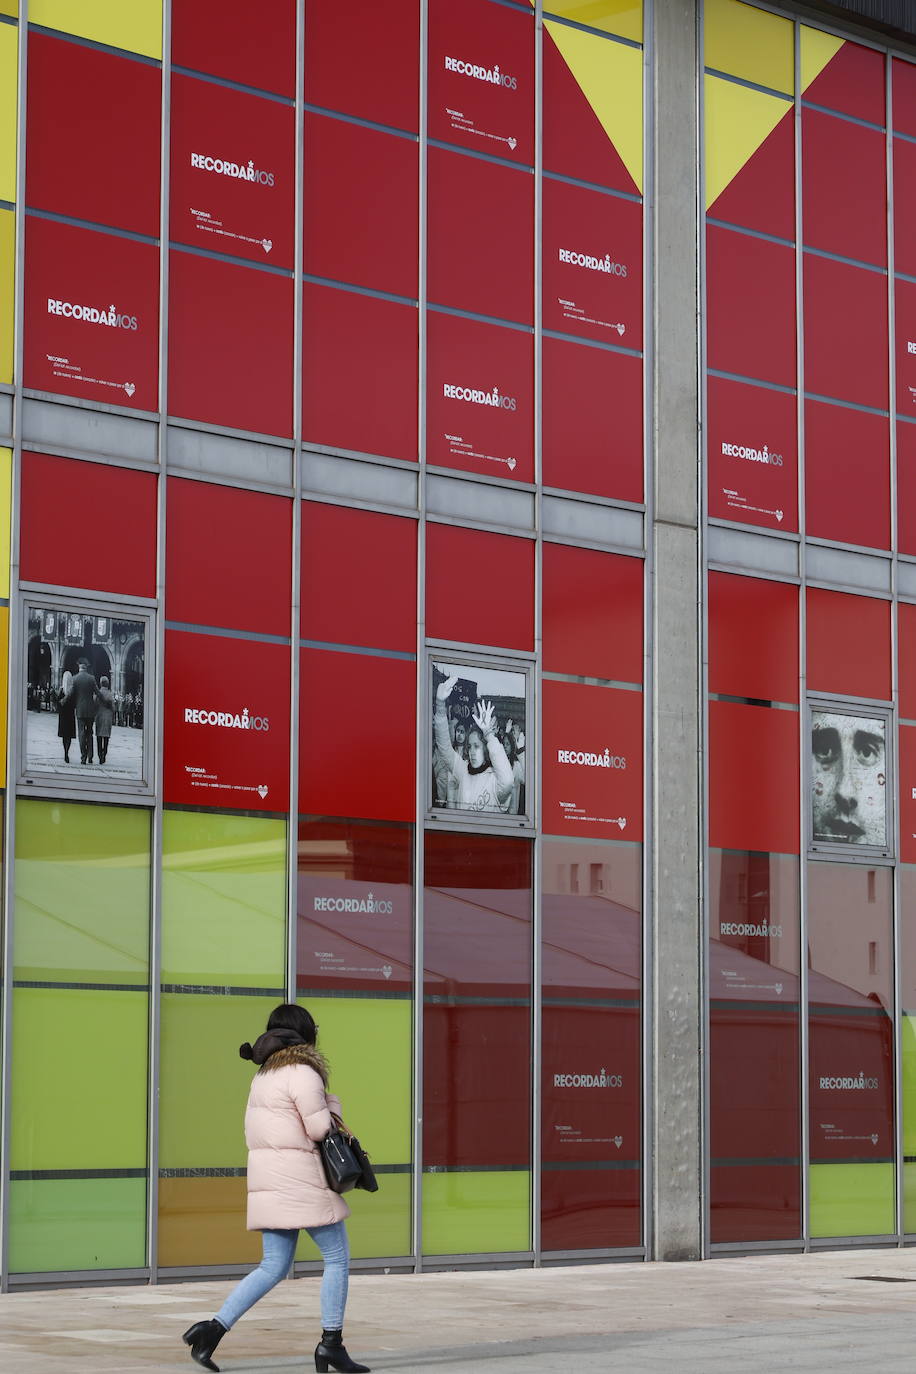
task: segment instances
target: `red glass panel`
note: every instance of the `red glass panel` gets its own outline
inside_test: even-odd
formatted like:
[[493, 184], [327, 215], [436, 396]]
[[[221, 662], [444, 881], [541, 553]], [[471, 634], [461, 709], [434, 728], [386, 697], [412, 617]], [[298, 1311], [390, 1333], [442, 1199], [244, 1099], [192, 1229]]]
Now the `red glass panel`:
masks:
[[529, 842], [488, 836], [441, 833], [427, 835], [425, 860], [424, 1159], [425, 1166], [525, 1167], [530, 1159], [530, 1085], [531, 859]]
[[734, 231], [710, 226], [707, 231], [708, 364], [714, 369], [793, 387], [796, 381], [795, 276], [795, 253], [793, 247], [762, 240]]
[[[21, 493], [21, 575], [25, 580], [150, 598], [156, 595], [156, 514], [157, 480], [155, 475], [118, 467], [26, 452], [22, 456]], [[105, 527], [105, 539], [86, 539], [85, 521], [73, 518], [80, 510]]]
[[900, 716], [905, 719], [916, 720], [916, 605], [900, 602], [898, 606], [898, 653], [899, 675], [899, 704]]
[[419, 115], [419, 0], [387, 0], [383, 6], [376, 0], [352, 0], [344, 6], [337, 0], [310, 0], [305, 10], [305, 98], [308, 103], [399, 128], [417, 131]]
[[787, 239], [795, 239], [795, 197], [794, 176], [795, 156], [794, 107], [787, 103], [786, 111], [774, 129], [733, 178], [709, 208], [708, 217], [744, 226]]
[[293, 266], [295, 188], [294, 167], [295, 127], [292, 107], [193, 77], [173, 73], [171, 89], [171, 143], [170, 238], [195, 247], [285, 267]]
[[166, 612], [168, 620], [288, 636], [291, 627], [292, 503], [284, 498], [203, 482], [171, 478], [168, 485], [166, 565]]
[[[549, 171], [633, 194], [639, 190], [595, 112], [588, 98], [549, 33], [545, 28], [543, 39], [544, 166]], [[594, 41], [596, 66], [602, 57], [607, 40], [595, 37]]]
[[[805, 472], [807, 533], [812, 536], [883, 549], [890, 548], [890, 460], [888, 419], [879, 415], [808, 400], [805, 405]], [[863, 468], [867, 464], [867, 479], [863, 483]]]
[[28, 48], [27, 176], [26, 199], [29, 206], [157, 237], [159, 228], [161, 72], [156, 67], [82, 45], [60, 40], [30, 29]]
[[165, 744], [163, 786], [165, 804], [217, 807], [252, 811], [285, 812], [289, 810], [289, 713], [290, 651], [286, 645], [169, 630], [166, 634], [163, 720]]
[[896, 373], [896, 413], [910, 418], [916, 418], [916, 283], [897, 278], [895, 285]]
[[795, 396], [714, 377], [708, 377], [708, 461], [709, 509], [712, 516], [770, 528], [797, 530], [797, 425]]
[[[916, 727], [901, 724], [899, 728], [899, 758], [900, 838], [901, 860], [905, 863], [916, 863]], [[911, 610], [915, 608], [901, 606], [900, 610]], [[913, 1006], [912, 1000], [906, 1005]], [[901, 714], [905, 713], [901, 704]]]
[[641, 964], [642, 846], [630, 843], [583, 842], [576, 838], [543, 838], [542, 955], [543, 996], [548, 1004], [593, 1002], [603, 999], [637, 1006], [640, 1000]]
[[711, 1238], [713, 1242], [792, 1239], [800, 1235], [801, 1228], [801, 1172], [798, 1164], [751, 1164], [723, 1165], [712, 1162], [710, 1172]]
[[428, 155], [429, 198], [428, 203], [428, 293], [430, 301], [496, 318], [531, 324], [533, 315], [534, 188], [531, 173], [431, 146]]
[[486, 475], [528, 482], [533, 481], [533, 340], [529, 333], [435, 312], [428, 314], [427, 458], [430, 463]]
[[543, 468], [545, 485], [638, 503], [643, 501], [643, 363], [641, 357], [544, 336], [542, 347], [543, 373]]
[[643, 567], [642, 560], [546, 542], [543, 551], [543, 597], [542, 626], [544, 670], [635, 683], [643, 681]]
[[888, 408], [887, 307], [887, 280], [883, 274], [810, 254], [804, 254], [805, 347], [805, 386], [807, 391], [884, 410]]
[[892, 101], [894, 131], [916, 138], [916, 64], [907, 61], [892, 59], [893, 96]]
[[303, 267], [307, 274], [377, 289], [412, 298], [417, 297], [418, 255], [418, 145], [414, 140], [395, 136], [346, 121], [306, 112], [304, 130], [305, 149], [304, 230]]
[[298, 823], [297, 984], [301, 995], [338, 991], [408, 993], [412, 985], [413, 875], [413, 829], [407, 825], [385, 825], [354, 820], [307, 819]]
[[427, 632], [433, 638], [519, 649], [533, 649], [534, 623], [534, 546], [531, 540], [432, 523], [427, 527]]
[[887, 258], [886, 206], [886, 140], [883, 132], [805, 108], [803, 115], [803, 172], [804, 242], [808, 246], [825, 250], [865, 262], [885, 265]]
[[169, 374], [169, 410], [174, 415], [243, 430], [276, 435], [290, 435], [292, 423], [293, 281], [282, 276], [175, 250], [170, 255]]
[[897, 533], [899, 553], [916, 554], [916, 424], [897, 422], [897, 450], [896, 455], [897, 477], [898, 524]]
[[916, 275], [916, 190], [916, 143], [896, 137], [893, 141], [894, 177], [894, 215], [895, 271]]
[[576, 1169], [572, 1171], [547, 1164], [541, 1173], [541, 1238], [544, 1251], [633, 1246], [640, 1244], [641, 1173], [636, 1165], [611, 1169]]
[[543, 831], [556, 835], [576, 835], [586, 838], [641, 840], [642, 836], [643, 700], [641, 692], [549, 681], [543, 682]]
[[303, 289], [304, 334], [303, 347], [303, 429], [306, 442], [412, 460], [417, 458], [418, 319], [413, 307], [352, 292], [306, 283]]
[[159, 250], [153, 245], [42, 219], [28, 218], [26, 231], [24, 380], [27, 387], [114, 405], [156, 410], [158, 403]]
[[546, 1005], [542, 1017], [543, 1073], [542, 1147], [545, 1164], [582, 1164], [640, 1160], [640, 1016], [638, 1008], [571, 1006]]
[[[736, 1158], [771, 1160], [798, 1159], [800, 1152], [799, 1017], [797, 1005], [782, 1009], [749, 1003], [737, 1007], [711, 1007], [711, 1152], [713, 1159]], [[755, 1206], [753, 1194], [745, 1200], [749, 1209]], [[743, 1239], [742, 1235], [731, 1235], [722, 1239]]]
[[642, 208], [639, 203], [546, 178], [543, 189], [543, 327], [604, 342], [621, 343], [632, 349], [642, 349], [643, 278], [642, 267]]
[[710, 805], [709, 844], [721, 848], [762, 850], [783, 854], [799, 853], [799, 766], [798, 713], [716, 701], [709, 703]]
[[429, 137], [530, 165], [534, 160], [534, 25], [532, 16], [481, 0], [464, 0], [458, 8], [448, 0], [429, 0]]
[[709, 577], [709, 691], [726, 695], [750, 697], [760, 700], [796, 703], [799, 696], [798, 669], [798, 590], [795, 586], [767, 580], [710, 572]]
[[[417, 592], [416, 525], [412, 520], [343, 507], [302, 502], [301, 597], [301, 637], [327, 643], [342, 643], [412, 652], [416, 651], [416, 596]], [[371, 588], [353, 575], [354, 559], [371, 572]]]
[[255, 12], [248, 0], [171, 0], [172, 63], [242, 84], [292, 97], [295, 92], [296, 0], [273, 0]]
[[891, 693], [890, 653], [890, 605], [887, 601], [810, 588], [807, 592], [807, 616], [808, 684], [813, 691], [888, 700]]
[[305, 649], [300, 651], [299, 813], [330, 816], [359, 815], [369, 819], [412, 820], [416, 811], [416, 663], [368, 655]]
[[[799, 861], [796, 856], [757, 851], [713, 849], [709, 857], [710, 925], [710, 995], [713, 1002], [725, 1009], [761, 1007], [783, 1016], [794, 1008], [796, 1016], [800, 997], [799, 972], [800, 926]], [[748, 1133], [745, 1149], [718, 1147], [713, 1152], [719, 1156], [742, 1154], [746, 1157], [767, 1153], [753, 1148], [753, 1135]], [[793, 1114], [798, 1108], [798, 1072], [793, 1080], [787, 1079], [781, 1084], [786, 1103], [794, 1103]], [[797, 1154], [798, 1137], [792, 1142], [783, 1141], [771, 1154]], [[774, 1122], [769, 1129], [785, 1130]]]
[[846, 41], [816, 79], [809, 84], [803, 93], [804, 100], [863, 119], [882, 126], [885, 120], [885, 88], [884, 55], [879, 51]]

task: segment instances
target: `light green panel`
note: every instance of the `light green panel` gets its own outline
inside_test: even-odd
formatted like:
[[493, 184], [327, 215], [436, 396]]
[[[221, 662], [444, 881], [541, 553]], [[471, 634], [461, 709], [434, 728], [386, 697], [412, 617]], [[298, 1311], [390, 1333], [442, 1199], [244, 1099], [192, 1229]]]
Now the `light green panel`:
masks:
[[[361, 1190], [352, 1190], [345, 1195], [351, 1210], [347, 1225], [352, 1257], [357, 1259], [391, 1257], [409, 1254], [411, 1250], [411, 1175], [405, 1174], [380, 1174], [378, 1193], [369, 1194]], [[320, 1256], [317, 1247], [303, 1230], [295, 1257], [301, 1262], [318, 1260]]]
[[903, 1186], [904, 1200], [903, 1198], [904, 1211], [903, 1228], [905, 1232], [912, 1233], [916, 1228], [916, 1163], [904, 1163]]
[[528, 1250], [530, 1246], [529, 1216], [530, 1198], [530, 1175], [527, 1171], [489, 1172], [458, 1172], [424, 1173], [423, 1182], [423, 1253], [429, 1255], [496, 1253]]
[[884, 1236], [895, 1232], [894, 1199], [894, 1166], [890, 1163], [811, 1164], [809, 1172], [811, 1235], [815, 1237], [837, 1237], [867, 1235]]
[[145, 1267], [146, 1179], [101, 1179], [13, 1181], [10, 1186], [9, 1261], [13, 1274], [98, 1269], [137, 1268]]
[[331, 1065], [331, 1090], [340, 1097], [346, 1122], [378, 1163], [407, 1163], [411, 1157], [411, 1001], [404, 999], [339, 998], [311, 997], [304, 1003], [320, 1026], [319, 1047]]
[[267, 818], [213, 815], [194, 812], [166, 811], [163, 820], [163, 885], [162, 982], [184, 984], [221, 984], [244, 987], [282, 987], [285, 981], [286, 885], [286, 822]]
[[23, 800], [17, 802], [14, 947], [14, 977], [21, 980], [144, 984], [148, 981], [150, 881], [149, 862], [149, 812], [133, 808]]
[[903, 1156], [916, 1156], [916, 1017], [904, 1014], [901, 1019], [902, 1114], [903, 1134]]
[[239, 1044], [254, 1040], [263, 1031], [275, 1001], [267, 997], [178, 994], [163, 994], [161, 1001], [160, 1138], [160, 1168], [244, 1167], [247, 1157], [244, 1138], [244, 1110], [254, 1070], [253, 1064], [238, 1057]]
[[17, 988], [13, 992], [11, 1169], [21, 1170], [138, 1168], [146, 1166], [148, 995], [139, 991], [96, 991], [53, 988]]

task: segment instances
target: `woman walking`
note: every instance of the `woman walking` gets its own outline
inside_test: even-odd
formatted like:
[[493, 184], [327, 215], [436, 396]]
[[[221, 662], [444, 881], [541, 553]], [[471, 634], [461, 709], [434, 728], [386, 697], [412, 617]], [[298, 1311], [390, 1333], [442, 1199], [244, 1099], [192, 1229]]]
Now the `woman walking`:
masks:
[[252, 1044], [241, 1045], [239, 1054], [260, 1066], [251, 1086], [245, 1117], [245, 1132], [248, 1149], [248, 1229], [262, 1231], [263, 1261], [235, 1287], [213, 1320], [197, 1322], [182, 1336], [197, 1364], [219, 1373], [211, 1357], [222, 1337], [248, 1309], [287, 1275], [291, 1267], [300, 1229], [305, 1228], [321, 1252], [324, 1264], [320, 1298], [323, 1332], [315, 1353], [315, 1369], [322, 1374], [331, 1369], [347, 1374], [368, 1374], [368, 1367], [352, 1361], [343, 1344], [342, 1329], [348, 1287], [349, 1249], [344, 1219], [350, 1212], [343, 1198], [327, 1187], [317, 1144], [333, 1129], [332, 1117], [341, 1119], [340, 1101], [328, 1092], [328, 1066], [316, 1047], [317, 1025], [306, 1009], [285, 1003], [272, 1011], [265, 1032]]

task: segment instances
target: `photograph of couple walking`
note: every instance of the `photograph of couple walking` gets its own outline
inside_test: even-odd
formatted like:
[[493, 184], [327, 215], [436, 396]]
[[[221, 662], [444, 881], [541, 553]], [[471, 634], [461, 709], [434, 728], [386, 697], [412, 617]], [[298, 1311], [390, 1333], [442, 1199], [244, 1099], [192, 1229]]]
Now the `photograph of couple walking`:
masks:
[[31, 607], [28, 616], [27, 685], [25, 772], [36, 775], [90, 773], [98, 777], [127, 780], [143, 778], [144, 673], [146, 622], [114, 618], [93, 612]]

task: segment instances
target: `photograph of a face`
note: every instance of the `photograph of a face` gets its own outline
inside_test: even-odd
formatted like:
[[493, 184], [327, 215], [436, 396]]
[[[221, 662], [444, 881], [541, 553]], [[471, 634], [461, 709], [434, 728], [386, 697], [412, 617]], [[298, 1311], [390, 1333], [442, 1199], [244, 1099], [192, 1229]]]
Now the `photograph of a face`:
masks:
[[35, 775], [65, 774], [69, 783], [79, 786], [99, 780], [138, 781], [144, 777], [144, 711], [146, 622], [86, 609], [34, 607], [29, 610], [26, 674], [25, 772]]
[[432, 724], [431, 809], [480, 814], [482, 819], [501, 815], [526, 816], [526, 800], [528, 744], [526, 730], [526, 674], [478, 664], [433, 663], [432, 675]]
[[882, 847], [888, 844], [886, 722], [884, 718], [816, 708], [811, 715], [811, 801], [812, 837], [815, 842]]

